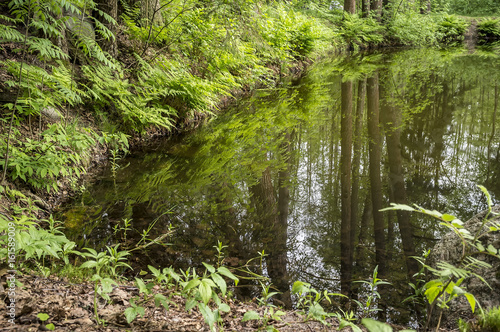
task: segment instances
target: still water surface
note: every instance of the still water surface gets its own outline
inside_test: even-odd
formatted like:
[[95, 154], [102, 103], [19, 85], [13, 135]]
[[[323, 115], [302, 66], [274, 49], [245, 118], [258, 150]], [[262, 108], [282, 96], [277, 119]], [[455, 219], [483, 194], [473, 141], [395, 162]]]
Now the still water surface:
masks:
[[[469, 55], [466, 51], [408, 50], [328, 59], [316, 64], [299, 79], [274, 89], [260, 90], [192, 133], [133, 152], [122, 160], [115, 179], [106, 169], [83, 195], [61, 211], [70, 235], [83, 247], [97, 247], [125, 241], [123, 233], [114, 234], [113, 227], [127, 218], [132, 222], [127, 241], [137, 241], [137, 234], [155, 222], [150, 238], [160, 235], [171, 225], [176, 228], [167, 248], [158, 246], [135, 258], [144, 265], [188, 267], [215, 260], [217, 240], [228, 246], [225, 250], [228, 265], [242, 264], [264, 251], [268, 254], [259, 273], [269, 276], [274, 285], [284, 293], [278, 299], [287, 305], [291, 300], [288, 290], [295, 279], [309, 282], [316, 288], [339, 292], [350, 288], [350, 281], [368, 278], [377, 264], [383, 277], [396, 285], [386, 297], [389, 301], [384, 307], [393, 321], [404, 323], [415, 319], [410, 307], [402, 308], [400, 303], [408, 294], [406, 276], [415, 266], [405, 258], [431, 248], [444, 232], [437, 222], [421, 215], [404, 215], [377, 211], [392, 202], [411, 203], [453, 214], [465, 220], [485, 207], [485, 201], [475, 184], [484, 184], [495, 199], [500, 197], [499, 106], [500, 58], [493, 53], [481, 52]], [[251, 292], [241, 289], [242, 296], [251, 296]]]

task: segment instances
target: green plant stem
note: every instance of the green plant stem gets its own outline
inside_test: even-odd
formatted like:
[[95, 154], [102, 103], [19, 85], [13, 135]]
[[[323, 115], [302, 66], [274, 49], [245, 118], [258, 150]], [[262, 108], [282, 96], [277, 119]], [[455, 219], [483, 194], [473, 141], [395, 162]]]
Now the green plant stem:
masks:
[[449, 285], [452, 281], [451, 277], [446, 284], [442, 289], [433, 302], [433, 303], [430, 304], [431, 307], [430, 307], [428, 315], [425, 326], [424, 331], [427, 331], [429, 326], [433, 311], [434, 307], [435, 307], [436, 303], [441, 296], [446, 290]]

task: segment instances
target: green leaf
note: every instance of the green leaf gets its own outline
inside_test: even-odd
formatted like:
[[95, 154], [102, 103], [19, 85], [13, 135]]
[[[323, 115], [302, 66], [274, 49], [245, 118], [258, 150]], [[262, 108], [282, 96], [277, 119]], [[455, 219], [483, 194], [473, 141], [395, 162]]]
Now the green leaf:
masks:
[[55, 325], [51, 323], [49, 324], [48, 324], [44, 327], [47, 329], [53, 331], [55, 330]]
[[200, 280], [198, 279], [194, 279], [190, 281], [189, 281], [184, 288], [184, 292], [185, 290], [186, 292], [195, 287], [199, 285], [200, 284]]
[[137, 316], [137, 311], [132, 307], [128, 307], [124, 312], [124, 314], [126, 318], [128, 324], [130, 324]]
[[415, 209], [410, 206], [403, 204], [390, 203], [391, 207], [388, 207], [380, 210], [380, 211], [397, 210], [411, 211], [415, 211]]
[[318, 303], [317, 302], [315, 303], [309, 307], [309, 311], [308, 312], [309, 316], [314, 318], [319, 321], [322, 322], [324, 321], [324, 317], [328, 315], [327, 314], [324, 310], [322, 306]]
[[460, 295], [465, 294], [465, 291], [461, 288], [457, 286], [454, 286], [453, 289], [452, 294], [456, 295]]
[[136, 283], [139, 289], [139, 293], [143, 293], [147, 294], [149, 293], [149, 289], [148, 288], [142, 279], [136, 278], [135, 277]]
[[198, 289], [203, 302], [206, 304], [208, 303], [211, 297], [212, 293], [212, 285], [214, 285], [215, 286], [211, 280], [207, 279], [203, 279], [199, 285]]
[[159, 277], [157, 276], [161, 275], [161, 272], [157, 269], [150, 265], [148, 265], [148, 267], [155, 277]]
[[442, 217], [442, 219], [448, 222], [450, 222], [456, 219], [456, 217], [452, 215], [448, 214], [443, 214]]
[[197, 303], [197, 301], [193, 298], [186, 300], [186, 306], [185, 304], [186, 310], [187, 311], [188, 311], [195, 307]]
[[476, 300], [473, 294], [469, 293], [466, 293], [464, 294], [468, 301], [471, 307], [472, 312], [474, 313], [476, 304]]
[[482, 252], [486, 250], [485, 249], [483, 245], [481, 244], [483, 243], [477, 242], [476, 245], [477, 249]]
[[[427, 291], [426, 289], [425, 294], [429, 302], [430, 303], [432, 304], [440, 292], [440, 287], [428, 287], [426, 284]], [[442, 283], [441, 284], [442, 286]]]
[[84, 268], [93, 268], [97, 266], [97, 262], [95, 261], [89, 261], [85, 262], [79, 267]]
[[490, 244], [487, 249], [489, 253], [493, 254], [494, 255], [498, 254], [497, 253], [497, 249], [494, 246]]
[[392, 332], [393, 330], [391, 326], [385, 323], [382, 323], [369, 318], [363, 318], [361, 322], [368, 330], [370, 332]]
[[201, 302], [198, 306], [205, 320], [205, 321], [209, 326], [211, 331], [216, 331], [215, 324], [217, 321], [217, 315], [214, 311], [213, 313], [210, 308], [206, 305], [202, 303]]
[[225, 281], [219, 274], [215, 273], [214, 272], [211, 276], [212, 279], [217, 285], [221, 291], [222, 295], [225, 296], [227, 288], [227, 285]]
[[211, 265], [204, 262], [201, 263], [207, 268], [207, 269], [210, 273], [214, 273], [215, 272], [215, 268]]
[[295, 281], [292, 287], [292, 293], [301, 295], [307, 293], [311, 291], [310, 288], [310, 284], [300, 281]]
[[487, 203], [490, 210], [491, 210], [492, 205], [493, 205], [491, 197], [488, 191], [484, 186], [480, 185], [478, 185], [478, 186], [485, 195], [487, 199]]
[[164, 295], [160, 294], [155, 294], [154, 298], [155, 306], [157, 306], [157, 307], [161, 304], [167, 311], [169, 308], [168, 304], [167, 299]]
[[245, 313], [242, 319], [242, 323], [243, 322], [251, 320], [260, 320], [261, 318], [257, 312], [252, 310]]
[[229, 312], [231, 311], [230, 306], [225, 303], [221, 303], [219, 306], [219, 310], [223, 312]]
[[217, 271], [218, 273], [223, 275], [235, 281], [236, 286], [237, 285], [239, 280], [236, 276], [225, 267], [223, 266], [222, 266], [217, 269]]
[[50, 316], [48, 314], [44, 313], [40, 313], [36, 315], [38, 316], [37, 317], [43, 322], [47, 321], [48, 320]]
[[357, 326], [354, 323], [341, 319], [340, 320], [339, 330], [340, 330], [346, 327], [351, 327], [351, 328], [353, 332], [362, 332], [362, 330]]

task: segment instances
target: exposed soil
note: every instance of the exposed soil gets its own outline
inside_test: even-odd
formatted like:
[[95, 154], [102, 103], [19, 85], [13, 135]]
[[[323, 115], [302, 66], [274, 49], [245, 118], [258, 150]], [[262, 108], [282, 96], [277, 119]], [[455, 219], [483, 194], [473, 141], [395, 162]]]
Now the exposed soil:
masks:
[[[40, 313], [46, 313], [50, 317], [44, 324], [54, 324], [56, 331], [189, 331], [210, 331], [198, 309], [193, 309], [189, 312], [185, 310], [185, 299], [167, 290], [163, 290], [156, 286], [153, 290], [154, 294], [160, 292], [172, 301], [168, 310], [161, 307], [155, 307], [153, 300], [141, 304], [139, 300], [135, 301], [145, 308], [145, 315], [128, 324], [123, 313], [130, 305], [130, 300], [140, 295], [137, 289], [130, 283], [124, 283], [114, 289], [110, 296], [112, 303], [107, 303], [101, 298], [98, 302], [98, 311], [100, 318], [106, 321], [105, 326], [99, 326], [94, 317], [94, 287], [90, 284], [73, 284], [55, 277], [49, 279], [33, 276], [23, 276], [18, 279], [24, 286], [16, 288], [16, 317], [14, 326], [8, 320], [6, 304], [10, 303], [4, 290], [0, 290], [0, 295], [4, 301], [0, 301], [0, 331], [32, 331], [47, 330], [44, 325], [36, 316]], [[230, 300], [226, 303], [231, 307], [231, 312], [222, 314], [224, 331], [254, 331], [265, 328], [262, 322], [255, 321], [241, 322], [243, 315], [250, 310], [256, 310], [262, 317], [266, 307], [260, 307], [255, 303], [244, 303], [234, 300]], [[272, 325], [280, 331], [337, 331], [338, 323], [332, 318], [328, 319], [328, 326], [316, 321], [304, 321], [305, 316], [301, 315], [296, 311], [287, 311], [280, 321], [270, 320], [267, 325]], [[5, 282], [5, 274], [2, 281]]]
[[464, 39], [465, 44], [470, 53], [474, 53], [475, 47], [477, 43], [478, 33], [477, 29], [478, 21], [475, 19], [471, 19], [469, 28], [468, 29], [465, 34]]

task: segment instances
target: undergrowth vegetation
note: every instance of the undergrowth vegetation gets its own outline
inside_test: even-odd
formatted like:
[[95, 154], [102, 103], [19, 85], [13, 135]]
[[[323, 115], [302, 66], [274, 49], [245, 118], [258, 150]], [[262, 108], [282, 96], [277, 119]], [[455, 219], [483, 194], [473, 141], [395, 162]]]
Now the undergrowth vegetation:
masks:
[[483, 19], [478, 24], [478, 33], [479, 41], [482, 43], [493, 41], [497, 41], [500, 40], [500, 19]]

